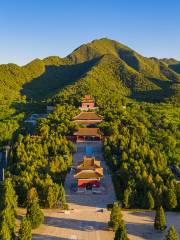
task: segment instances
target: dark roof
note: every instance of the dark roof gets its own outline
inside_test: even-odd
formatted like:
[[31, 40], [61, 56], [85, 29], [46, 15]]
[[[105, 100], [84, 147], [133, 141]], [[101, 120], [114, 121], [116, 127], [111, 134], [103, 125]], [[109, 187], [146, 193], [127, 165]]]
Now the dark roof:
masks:
[[101, 168], [101, 166], [100, 161], [95, 159], [95, 157], [84, 157], [83, 161], [79, 162], [77, 166], [78, 169], [90, 169]]
[[95, 179], [103, 177], [103, 172], [91, 170], [82, 170], [78, 172], [74, 175], [74, 178], [79, 179]]
[[73, 121], [78, 120], [87, 120], [91, 121], [92, 120], [96, 120], [100, 121], [98, 120], [102, 121], [103, 117], [98, 115], [94, 112], [81, 112], [81, 113], [73, 118]]
[[102, 135], [102, 134], [99, 128], [79, 128], [79, 130], [73, 134], [76, 136], [78, 135], [79, 136], [94, 136], [98, 137]]

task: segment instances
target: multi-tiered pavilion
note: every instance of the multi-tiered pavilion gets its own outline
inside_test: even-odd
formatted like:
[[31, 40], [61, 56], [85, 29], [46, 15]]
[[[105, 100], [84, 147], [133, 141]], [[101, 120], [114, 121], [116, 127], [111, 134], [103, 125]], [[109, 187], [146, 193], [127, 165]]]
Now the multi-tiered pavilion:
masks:
[[74, 175], [75, 180], [76, 178], [78, 190], [84, 189], [85, 190], [89, 190], [98, 189], [100, 186], [100, 181], [103, 176], [103, 168], [101, 167], [101, 163], [100, 161], [95, 159], [95, 157], [84, 157], [83, 161], [79, 162], [76, 168], [76, 172]]
[[82, 100], [80, 110], [81, 108], [81, 113], [76, 116], [71, 120], [76, 123], [81, 126], [80, 127], [74, 134], [75, 139], [77, 142], [88, 141], [100, 141], [102, 138], [102, 133], [98, 127], [96, 126], [103, 121], [103, 117], [99, 115], [94, 110], [99, 108], [95, 107], [95, 103], [92, 97], [88, 95], [86, 95]]
[[89, 95], [85, 95], [82, 99], [81, 106], [78, 108], [82, 111], [95, 110], [99, 108], [95, 106], [95, 102], [93, 98]]

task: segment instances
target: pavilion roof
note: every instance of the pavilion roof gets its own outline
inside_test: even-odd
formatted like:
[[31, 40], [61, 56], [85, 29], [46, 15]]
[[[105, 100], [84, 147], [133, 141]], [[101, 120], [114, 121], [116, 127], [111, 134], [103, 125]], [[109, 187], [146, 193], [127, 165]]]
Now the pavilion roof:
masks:
[[74, 178], [79, 179], [95, 179], [102, 178], [103, 176], [103, 168], [102, 171], [90, 170], [81, 170], [77, 172], [74, 176]]
[[99, 128], [79, 128], [79, 130], [73, 134], [75, 135], [73, 136], [91, 136], [100, 137], [102, 134]]
[[79, 162], [78, 166], [77, 164], [77, 169], [90, 169], [101, 168], [101, 164], [100, 161], [95, 159], [95, 157], [86, 157], [88, 156], [84, 157], [83, 161]]
[[101, 163], [100, 161], [95, 159], [95, 157], [85, 157], [84, 156], [83, 161], [79, 162], [79, 163], [76, 168], [76, 174], [74, 176], [75, 178], [86, 179], [90, 179], [99, 178], [103, 177], [103, 168], [101, 167]]
[[81, 113], [74, 117], [73, 120], [74, 121], [78, 120], [83, 121], [87, 121], [85, 120], [91, 121], [95, 120], [102, 121], [103, 119], [103, 117], [99, 115], [95, 112], [81, 112]]

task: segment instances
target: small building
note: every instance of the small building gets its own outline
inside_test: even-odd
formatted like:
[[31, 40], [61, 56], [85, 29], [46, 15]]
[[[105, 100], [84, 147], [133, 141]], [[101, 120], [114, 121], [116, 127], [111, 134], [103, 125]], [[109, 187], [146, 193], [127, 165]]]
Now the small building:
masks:
[[83, 161], [82, 161], [78, 164], [76, 168], [76, 173], [74, 174], [74, 178], [77, 180], [77, 185], [78, 189], [92, 190], [100, 187], [100, 181], [103, 176], [103, 169], [99, 160], [96, 160], [95, 157], [84, 157]]
[[98, 108], [96, 106], [95, 108], [95, 103], [93, 98], [89, 95], [85, 95], [82, 100], [81, 105], [81, 107], [79, 107], [80, 110], [85, 111], [96, 109]]
[[99, 128], [79, 128], [79, 130], [78, 131], [74, 133], [75, 140], [78, 142], [89, 141], [100, 141], [102, 138], [102, 134]]
[[53, 112], [55, 108], [55, 106], [49, 105], [46, 106], [47, 114], [48, 114]]
[[24, 123], [30, 124], [34, 126], [37, 124], [38, 119], [45, 118], [47, 117], [47, 114], [33, 114], [23, 122], [26, 122]]
[[95, 112], [82, 112], [76, 116], [72, 119], [73, 122], [86, 126], [95, 125], [102, 122], [103, 121], [103, 117], [99, 115]]

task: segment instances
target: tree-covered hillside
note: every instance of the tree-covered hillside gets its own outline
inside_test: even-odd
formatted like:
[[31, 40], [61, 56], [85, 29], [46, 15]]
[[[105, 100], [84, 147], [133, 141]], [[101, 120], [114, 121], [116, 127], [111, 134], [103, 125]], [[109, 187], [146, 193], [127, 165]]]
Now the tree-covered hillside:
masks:
[[[180, 186], [178, 182], [178, 175], [172, 170], [180, 167], [179, 140], [179, 121], [180, 111], [178, 105], [180, 98], [179, 80], [180, 75], [172, 69], [171, 64], [178, 64], [171, 60], [160, 60], [153, 58], [146, 58], [127, 47], [114, 41], [106, 39], [100, 39], [80, 47], [71, 54], [65, 58], [56, 57], [49, 57], [42, 60], [37, 59], [22, 67], [12, 64], [0, 65], [0, 81], [1, 85], [0, 92], [1, 99], [0, 126], [0, 142], [3, 146], [7, 141], [11, 141], [10, 160], [6, 175], [12, 178], [15, 189], [19, 197], [19, 204], [26, 205], [27, 201], [26, 197], [31, 191], [35, 191], [38, 196], [41, 206], [48, 207], [56, 207], [59, 203], [66, 209], [63, 185], [65, 176], [71, 164], [74, 145], [67, 139], [67, 135], [71, 135], [79, 127], [71, 122], [72, 117], [78, 114], [78, 109], [82, 96], [89, 94], [94, 98], [99, 108], [99, 114], [104, 116], [104, 122], [99, 126], [106, 137], [104, 141], [104, 155], [112, 174], [117, 196], [126, 208], [132, 207], [151, 208], [162, 206], [167, 209], [180, 209]], [[32, 112], [36, 113], [42, 110], [41, 106], [45, 106], [53, 103], [56, 107], [53, 113], [38, 121], [33, 134], [28, 134], [25, 130], [24, 120]]]
[[[20, 67], [14, 64], [0, 65], [0, 81], [1, 85], [0, 94], [0, 100], [8, 99], [10, 101], [19, 97], [21, 90], [21, 94], [31, 98], [45, 99], [52, 96], [65, 86], [73, 83], [79, 80], [90, 72], [93, 66], [98, 64], [104, 55], [108, 66], [108, 64], [112, 63], [112, 57], [115, 65], [119, 64], [119, 71], [116, 71], [116, 75], [117, 81], [121, 81], [121, 83], [128, 82], [126, 85], [130, 90], [134, 90], [133, 85], [135, 85], [136, 92], [143, 92], [144, 96], [147, 92], [147, 98], [144, 100], [148, 101], [148, 91], [160, 89], [168, 95], [172, 96], [171, 88], [173, 84], [179, 82], [180, 76], [178, 73], [178, 66], [179, 62], [175, 60], [171, 60], [164, 59], [160, 60], [153, 58], [147, 58], [142, 56], [136, 52], [122, 44], [115, 41], [104, 38], [105, 39], [95, 40], [90, 43], [81, 46], [65, 58], [61, 58], [56, 56], [48, 57], [42, 60], [36, 59], [24, 66]], [[152, 92], [152, 99], [158, 100], [159, 92]], [[137, 77], [135, 83], [133, 78], [130, 82], [129, 79], [129, 73]], [[104, 64], [104, 68], [106, 68], [106, 64]], [[137, 94], [133, 96], [136, 97]]]
[[26, 65], [21, 67], [14, 64], [0, 65], [0, 106], [1, 110], [0, 115], [0, 142], [10, 140], [14, 131], [18, 129], [21, 120], [26, 116], [21, 113], [32, 112], [36, 103], [36, 111], [41, 109], [41, 104], [45, 102], [61, 102], [72, 94], [76, 95], [76, 103], [79, 96], [89, 92], [98, 99], [100, 93], [104, 93], [104, 99], [115, 90], [117, 98], [124, 96], [140, 101], [153, 102], [171, 102], [175, 104], [179, 102], [179, 82], [180, 78], [179, 69], [179, 61], [172, 59], [165, 59], [147, 58], [142, 56], [128, 47], [115, 41], [103, 38], [81, 46], [65, 58], [61, 58], [57, 56], [48, 57], [42, 60], [36, 59]]

